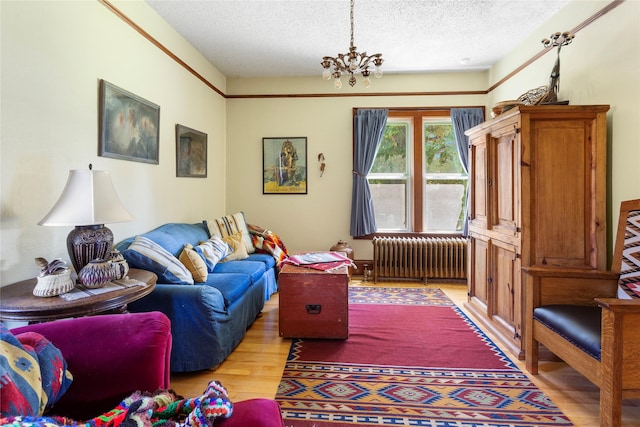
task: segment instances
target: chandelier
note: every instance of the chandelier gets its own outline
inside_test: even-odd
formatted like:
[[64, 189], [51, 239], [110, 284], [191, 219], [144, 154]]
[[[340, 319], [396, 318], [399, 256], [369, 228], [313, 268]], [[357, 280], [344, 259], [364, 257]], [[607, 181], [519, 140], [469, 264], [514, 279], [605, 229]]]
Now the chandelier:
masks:
[[[350, 0], [350, 23], [351, 33], [349, 52], [344, 54], [338, 54], [337, 57], [324, 56], [321, 64], [324, 69], [322, 76], [326, 80], [330, 80], [333, 75], [336, 89], [340, 89], [342, 85], [341, 77], [344, 72], [350, 74], [349, 81], [349, 85], [353, 87], [356, 83], [355, 73], [361, 73], [364, 78], [364, 83], [367, 88], [371, 85], [369, 68], [373, 63], [375, 77], [380, 78], [383, 74], [381, 66], [384, 61], [381, 53], [379, 53], [369, 56], [365, 52], [359, 53], [354, 45], [354, 20], [353, 16], [354, 4], [354, 0]], [[333, 71], [330, 70], [333, 66]]]

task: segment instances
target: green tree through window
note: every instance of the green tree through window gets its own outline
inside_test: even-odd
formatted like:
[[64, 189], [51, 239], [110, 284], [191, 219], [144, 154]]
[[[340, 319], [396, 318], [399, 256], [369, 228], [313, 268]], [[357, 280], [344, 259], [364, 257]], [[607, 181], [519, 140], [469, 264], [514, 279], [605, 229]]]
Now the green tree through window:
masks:
[[413, 110], [411, 111], [391, 111], [376, 158], [368, 176], [379, 231], [385, 231], [443, 233], [454, 233], [462, 231], [467, 182], [467, 176], [461, 164], [448, 110]]

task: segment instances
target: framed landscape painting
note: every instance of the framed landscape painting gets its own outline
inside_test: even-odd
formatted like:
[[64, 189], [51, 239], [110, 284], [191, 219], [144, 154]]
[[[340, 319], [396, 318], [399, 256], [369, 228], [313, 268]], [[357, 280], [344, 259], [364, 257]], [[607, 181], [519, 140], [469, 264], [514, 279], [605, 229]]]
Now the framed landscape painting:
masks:
[[307, 137], [275, 137], [273, 138], [263, 138], [263, 194], [307, 194]]
[[177, 123], [176, 128], [176, 177], [188, 177], [207, 178], [207, 134], [187, 127]]
[[148, 163], [159, 164], [159, 121], [160, 107], [153, 103], [103, 80], [100, 80], [99, 129], [99, 156]]

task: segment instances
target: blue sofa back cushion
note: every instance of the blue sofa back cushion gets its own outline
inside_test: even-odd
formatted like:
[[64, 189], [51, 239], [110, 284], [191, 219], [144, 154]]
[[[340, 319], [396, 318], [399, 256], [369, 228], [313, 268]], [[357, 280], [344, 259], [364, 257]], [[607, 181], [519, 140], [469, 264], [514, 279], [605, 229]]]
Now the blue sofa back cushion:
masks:
[[248, 275], [251, 279], [251, 283], [254, 283], [260, 279], [266, 271], [264, 262], [254, 261], [249, 261], [245, 259], [243, 260], [238, 260], [218, 263], [215, 267], [212, 274], [231, 273], [238, 273]]
[[[148, 238], [161, 246], [177, 258], [187, 242], [194, 247], [204, 241], [209, 239], [208, 233], [205, 227], [202, 223], [191, 224], [179, 223], [168, 223], [158, 227], [155, 229], [141, 235]], [[124, 252], [136, 237], [132, 236], [117, 244], [116, 247], [120, 252]]]
[[181, 253], [186, 243], [190, 243], [194, 247], [204, 241], [208, 240], [208, 234], [202, 223], [195, 224], [173, 223], [169, 223], [141, 235], [155, 242], [161, 246], [176, 257]]

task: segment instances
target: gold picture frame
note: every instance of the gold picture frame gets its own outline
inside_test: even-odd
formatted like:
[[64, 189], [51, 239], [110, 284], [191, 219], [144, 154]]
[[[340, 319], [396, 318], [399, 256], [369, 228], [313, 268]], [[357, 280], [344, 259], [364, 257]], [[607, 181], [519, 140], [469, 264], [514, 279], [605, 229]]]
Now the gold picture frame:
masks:
[[263, 194], [307, 194], [307, 137], [267, 137], [263, 139]]

